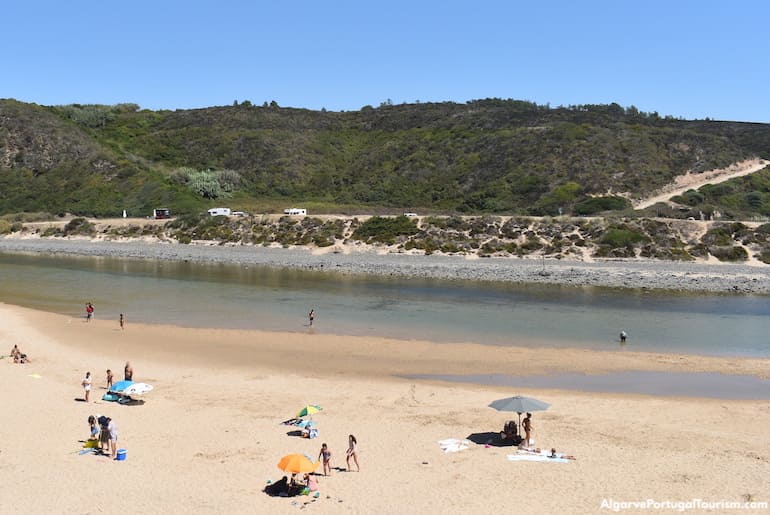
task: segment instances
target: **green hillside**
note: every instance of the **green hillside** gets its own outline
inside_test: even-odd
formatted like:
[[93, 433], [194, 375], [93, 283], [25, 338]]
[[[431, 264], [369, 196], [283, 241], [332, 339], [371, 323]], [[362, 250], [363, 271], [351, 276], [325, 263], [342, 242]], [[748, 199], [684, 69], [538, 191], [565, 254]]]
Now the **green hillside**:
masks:
[[[607, 210], [629, 213], [630, 205], [622, 196], [636, 198], [655, 190], [684, 172], [716, 169], [754, 156], [770, 157], [770, 124], [676, 120], [612, 104], [553, 108], [522, 101], [489, 99], [467, 102], [367, 106], [356, 112], [332, 112], [243, 104], [194, 110], [148, 111], [134, 105], [45, 107], [0, 99], [0, 213], [33, 212], [69, 212], [80, 215], [113, 216], [123, 210], [148, 215], [153, 206], [168, 205], [175, 213], [191, 213], [222, 202], [234, 208], [261, 211], [299, 202], [317, 212], [412, 210], [440, 213], [501, 213], [530, 215], [591, 214]], [[743, 216], [770, 214], [770, 188], [767, 179], [729, 185], [729, 194], [705, 196], [703, 201], [725, 213]], [[730, 202], [729, 210], [719, 204], [720, 198]]]

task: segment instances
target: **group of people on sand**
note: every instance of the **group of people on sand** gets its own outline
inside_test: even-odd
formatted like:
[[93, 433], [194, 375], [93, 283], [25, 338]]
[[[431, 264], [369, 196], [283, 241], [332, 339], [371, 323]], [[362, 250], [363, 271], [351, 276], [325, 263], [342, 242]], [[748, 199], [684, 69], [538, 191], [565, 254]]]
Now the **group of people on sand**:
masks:
[[316, 478], [310, 474], [304, 473], [302, 480], [298, 479], [298, 474], [294, 473], [290, 478], [284, 476], [279, 480], [274, 483], [270, 484], [265, 487], [265, 492], [270, 495], [292, 497], [305, 494], [310, 494], [318, 491], [318, 483]]
[[[90, 402], [90, 392], [92, 388], [92, 379], [90, 371], [88, 371], [82, 381], [81, 384], [84, 389], [84, 396], [85, 402]], [[124, 368], [124, 380], [129, 381], [133, 381], [133, 368], [128, 360]], [[114, 375], [111, 369], [106, 369], [106, 388], [109, 390], [113, 385]]]
[[[100, 454], [108, 455], [113, 459], [117, 459], [117, 447], [118, 433], [116, 424], [111, 417], [96, 415], [92, 415], [88, 417], [90, 432], [89, 441], [98, 441], [97, 448]], [[92, 386], [91, 372], [87, 372], [82, 382], [85, 393], [85, 401], [90, 403], [90, 393]], [[125, 380], [131, 381], [133, 377], [133, 368], [127, 360], [124, 369], [124, 376]], [[108, 390], [113, 386], [114, 376], [111, 369], [106, 369], [106, 387]]]
[[90, 415], [88, 419], [90, 430], [90, 435], [89, 440], [94, 441], [98, 441], [97, 448], [100, 453], [110, 455], [112, 459], [117, 459], [117, 447], [118, 433], [116, 424], [111, 417], [96, 415]]
[[[268, 495], [292, 497], [298, 495], [310, 494], [318, 491], [318, 481], [315, 474], [305, 473], [301, 481], [298, 477], [298, 473], [293, 473], [290, 478], [284, 475], [279, 481], [267, 485], [264, 490]], [[360, 471], [360, 466], [358, 460], [357, 438], [351, 434], [348, 437], [348, 448], [346, 452], [347, 471], [351, 470], [350, 460], [352, 459], [356, 467], [356, 471]], [[332, 453], [326, 443], [323, 443], [318, 456], [318, 460], [322, 462], [323, 468], [323, 475], [327, 476], [331, 474], [331, 463]]]
[[[347, 471], [351, 470], [350, 460], [352, 459], [356, 467], [356, 471], [360, 471], [360, 466], [358, 460], [357, 438], [354, 435], [350, 434], [348, 438], [348, 448], [346, 452], [346, 457]], [[331, 471], [331, 458], [332, 454], [326, 443], [323, 443], [318, 456], [318, 460], [322, 462], [324, 476], [330, 475]]]
[[14, 363], [22, 364], [31, 362], [28, 355], [24, 353], [19, 349], [17, 345], [14, 345], [10, 353]]

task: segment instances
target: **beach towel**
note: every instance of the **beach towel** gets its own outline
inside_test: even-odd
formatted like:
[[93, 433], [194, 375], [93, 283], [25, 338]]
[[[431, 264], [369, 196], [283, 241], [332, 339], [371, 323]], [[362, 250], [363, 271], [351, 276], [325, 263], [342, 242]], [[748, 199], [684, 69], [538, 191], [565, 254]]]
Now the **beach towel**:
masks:
[[469, 448], [471, 441], [463, 439], [463, 440], [452, 438], [438, 441], [440, 447], [445, 453], [449, 453], [458, 452]]
[[530, 451], [518, 451], [518, 454], [510, 454], [506, 456], [509, 461], [523, 461], [546, 462], [568, 463], [570, 460], [564, 458], [564, 453], [556, 453], [556, 457], [551, 457], [549, 451], [542, 451], [539, 453], [534, 453]]

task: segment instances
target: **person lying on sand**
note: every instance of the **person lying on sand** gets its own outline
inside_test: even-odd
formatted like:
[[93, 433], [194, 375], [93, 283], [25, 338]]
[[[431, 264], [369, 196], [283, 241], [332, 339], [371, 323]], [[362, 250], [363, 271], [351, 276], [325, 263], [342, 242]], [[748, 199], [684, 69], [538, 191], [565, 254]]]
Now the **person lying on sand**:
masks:
[[555, 448], [551, 448], [551, 453], [547, 456], [550, 458], [559, 458], [571, 460], [576, 460], [576, 457], [575, 457], [571, 455], [566, 455], [562, 453], [557, 454]]

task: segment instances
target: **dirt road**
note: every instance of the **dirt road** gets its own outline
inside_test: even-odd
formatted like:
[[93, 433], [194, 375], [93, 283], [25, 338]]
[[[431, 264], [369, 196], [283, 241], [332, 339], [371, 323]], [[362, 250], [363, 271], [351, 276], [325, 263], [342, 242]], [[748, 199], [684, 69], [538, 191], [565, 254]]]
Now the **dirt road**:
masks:
[[633, 207], [638, 210], [651, 206], [659, 202], [664, 202], [674, 196], [679, 195], [691, 189], [697, 189], [707, 184], [715, 184], [723, 182], [733, 178], [744, 176], [761, 170], [770, 164], [770, 161], [759, 159], [754, 159], [737, 163], [723, 169], [717, 169], [695, 174], [689, 173], [677, 177], [674, 182], [664, 187], [660, 190], [650, 197], [633, 202]]

